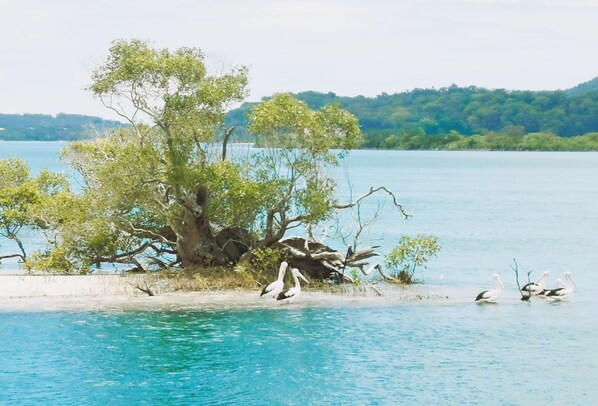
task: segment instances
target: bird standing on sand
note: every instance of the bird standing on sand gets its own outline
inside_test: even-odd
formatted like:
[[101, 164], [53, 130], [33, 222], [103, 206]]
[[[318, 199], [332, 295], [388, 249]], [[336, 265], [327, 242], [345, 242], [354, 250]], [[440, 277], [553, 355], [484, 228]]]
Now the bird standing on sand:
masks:
[[301, 288], [299, 278], [303, 279], [306, 283], [310, 282], [301, 274], [297, 268], [293, 268], [291, 271], [294, 281], [294, 287], [284, 290], [278, 294], [277, 299], [279, 301], [283, 301], [290, 302], [295, 300], [301, 293]]
[[283, 291], [284, 287], [284, 283], [283, 281], [288, 264], [286, 261], [282, 261], [279, 268], [278, 279], [266, 286], [261, 292], [260, 297], [269, 297], [276, 298], [279, 294], [279, 293]]

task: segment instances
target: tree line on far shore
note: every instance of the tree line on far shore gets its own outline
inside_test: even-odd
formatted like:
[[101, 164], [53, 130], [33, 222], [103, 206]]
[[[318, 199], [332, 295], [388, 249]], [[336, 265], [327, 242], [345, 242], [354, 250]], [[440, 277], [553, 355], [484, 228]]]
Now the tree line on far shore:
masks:
[[[342, 97], [334, 93], [304, 92], [292, 95], [313, 109], [319, 109], [327, 105], [335, 104], [357, 117], [364, 138], [358, 148], [418, 150], [475, 150], [594, 151], [598, 149], [598, 78], [567, 90], [549, 91], [510, 91], [502, 89], [492, 90], [482, 88], [452, 86], [439, 89], [417, 89], [395, 94], [383, 93], [375, 97]], [[96, 117], [68, 114], [54, 116], [39, 114], [12, 115], [0, 113], [0, 140], [31, 140], [46, 141], [87, 139], [94, 130], [102, 134], [106, 129], [122, 128], [128, 125], [118, 121], [106, 120]], [[244, 103], [226, 114], [226, 127], [236, 127], [231, 142], [255, 141], [248, 129], [250, 111], [258, 103]]]
[[126, 124], [113, 120], [106, 120], [99, 117], [74, 114], [67, 114], [61, 113], [54, 116], [46, 114], [0, 114], [0, 140], [13, 141], [73, 141], [87, 138], [95, 131], [103, 132], [105, 130], [125, 127]]
[[[361, 96], [344, 98], [333, 93], [303, 92], [294, 96], [303, 101], [313, 108], [334, 103], [358, 117], [364, 137], [362, 148], [431, 150], [439, 149], [458, 150], [573, 150], [577, 151], [598, 150], [597, 136], [598, 130], [598, 78], [565, 91], [510, 91], [502, 89], [492, 90], [475, 87], [460, 87], [454, 86], [438, 89], [419, 89], [391, 95], [385, 93], [372, 98]], [[237, 133], [242, 134], [245, 127], [246, 116], [253, 104], [246, 103], [239, 108], [228, 113], [227, 124], [238, 128]]]

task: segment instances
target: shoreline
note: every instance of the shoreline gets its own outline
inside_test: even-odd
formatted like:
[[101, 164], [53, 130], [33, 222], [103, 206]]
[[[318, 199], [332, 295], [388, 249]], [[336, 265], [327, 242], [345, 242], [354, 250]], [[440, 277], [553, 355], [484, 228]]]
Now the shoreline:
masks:
[[138, 289], [135, 285], [144, 286], [148, 281], [147, 275], [93, 275], [75, 276], [53, 275], [0, 275], [0, 312], [39, 311], [105, 311], [148, 310], [229, 310], [278, 309], [304, 307], [367, 306], [405, 305], [411, 303], [445, 303], [449, 301], [448, 296], [432, 293], [428, 286], [418, 285], [407, 287], [384, 286], [382, 297], [372, 291], [366, 292], [357, 290], [342, 292], [304, 290], [295, 303], [283, 303], [270, 299], [260, 298], [259, 291], [237, 290], [216, 290], [188, 291], [174, 290], [166, 282], [160, 281], [151, 285], [155, 296], [150, 296]]

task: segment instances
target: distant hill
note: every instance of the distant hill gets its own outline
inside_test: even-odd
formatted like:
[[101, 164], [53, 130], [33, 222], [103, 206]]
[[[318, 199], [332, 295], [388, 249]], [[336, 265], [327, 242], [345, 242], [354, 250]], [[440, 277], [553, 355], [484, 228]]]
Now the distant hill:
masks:
[[569, 95], [582, 95], [588, 92], [594, 91], [598, 91], [598, 77], [595, 78], [591, 80], [580, 84], [565, 91]]
[[[561, 137], [569, 137], [598, 131], [598, 89], [593, 90], [592, 86], [598, 86], [596, 79], [566, 91], [512, 91], [503, 89], [491, 90], [485, 88], [452, 86], [439, 89], [417, 89], [395, 94], [382, 94], [375, 97], [343, 97], [332, 93], [304, 92], [294, 95], [315, 109], [325, 104], [336, 103], [357, 116], [366, 139], [366, 147], [383, 147], [382, 143], [390, 135], [410, 133], [432, 136], [442, 136], [455, 132], [464, 136], [481, 135], [491, 133], [551, 133]], [[237, 133], [241, 135], [246, 124], [245, 117], [255, 103], [247, 103], [227, 115], [227, 125], [234, 125], [238, 127]]]
[[[336, 103], [357, 116], [366, 139], [365, 147], [388, 148], [388, 136], [442, 137], [455, 133], [466, 137], [498, 133], [514, 135], [521, 134], [548, 133], [561, 137], [569, 137], [598, 132], [598, 77], [564, 91], [527, 91], [453, 86], [437, 89], [419, 89], [393, 94], [384, 93], [374, 97], [349, 97], [339, 96], [334, 93], [302, 92], [295, 95], [313, 108], [319, 108], [327, 104]], [[101, 132], [106, 129], [124, 127], [123, 123], [90, 116], [70, 114], [47, 115], [37, 114], [14, 115], [0, 114], [0, 140], [74, 140], [88, 138], [94, 129]], [[245, 103], [227, 114], [226, 125], [238, 127], [234, 134], [237, 141], [250, 141], [245, 130], [247, 124], [246, 117], [255, 103]]]
[[72, 114], [64, 114], [62, 113], [55, 116], [40, 114], [0, 114], [0, 140], [49, 141], [64, 140], [68, 141], [88, 138], [94, 129], [100, 132], [107, 129], [124, 127], [126, 125], [119, 121], [107, 120], [98, 117]]

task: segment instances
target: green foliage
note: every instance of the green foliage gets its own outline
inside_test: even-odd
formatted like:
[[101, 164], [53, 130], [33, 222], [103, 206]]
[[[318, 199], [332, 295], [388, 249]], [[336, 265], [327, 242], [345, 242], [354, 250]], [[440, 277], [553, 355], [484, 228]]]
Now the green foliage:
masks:
[[570, 95], [582, 95], [586, 93], [598, 90], [598, 77], [596, 77], [589, 81], [581, 83], [582, 84], [577, 85], [570, 89], [566, 90], [566, 93]]
[[276, 271], [272, 274], [277, 275], [279, 266], [284, 259], [282, 252], [280, 250], [269, 247], [266, 247], [255, 250], [252, 260], [252, 268], [257, 271], [266, 272], [271, 272], [272, 270]]
[[339, 108], [338, 104], [324, 106], [319, 111], [313, 110], [304, 102], [297, 99], [289, 94], [276, 94], [270, 99], [259, 104], [252, 109], [250, 119], [250, 131], [258, 136], [258, 144], [273, 147], [278, 147], [287, 149], [300, 148], [305, 150], [314, 156], [322, 155], [327, 156], [330, 149], [335, 148], [346, 150], [357, 147], [361, 141], [361, 134], [356, 117], [346, 111]]
[[415, 237], [404, 236], [399, 240], [399, 244], [385, 257], [385, 267], [391, 271], [391, 275], [401, 283], [408, 284], [416, 283], [415, 275], [416, 269], [423, 266], [425, 268], [426, 264], [431, 257], [436, 256], [440, 248], [437, 237], [423, 234], [420, 234]]
[[39, 251], [35, 252], [25, 261], [24, 266], [25, 269], [30, 272], [34, 270], [54, 274], [72, 274], [76, 273], [83, 274], [89, 273], [89, 268], [79, 268], [68, 259], [68, 256], [63, 249], [54, 249], [52, 250], [43, 252]]
[[258, 261], [257, 269], [278, 269], [279, 259], [270, 247], [284, 236], [287, 230], [326, 219], [333, 214], [335, 183], [322, 172], [326, 166], [335, 165], [346, 150], [360, 144], [361, 136], [356, 117], [334, 105], [315, 110], [289, 95], [279, 95], [253, 108], [250, 127], [265, 148], [262, 152], [243, 156], [232, 155], [223, 160], [220, 145], [226, 106], [242, 100], [247, 92], [247, 71], [243, 67], [212, 76], [199, 49], [183, 48], [173, 51], [152, 48], [146, 41], [114, 41], [106, 63], [93, 72], [91, 91], [109, 108], [128, 119], [130, 127], [116, 130], [99, 139], [68, 144], [62, 152], [62, 158], [78, 172], [83, 182], [82, 192], [77, 195], [64, 193], [40, 210], [38, 216], [50, 228], [47, 251], [38, 254], [29, 264], [49, 270], [56, 266], [68, 268], [70, 272], [85, 272], [102, 263], [124, 263], [145, 270], [167, 267], [179, 262], [184, 266], [231, 266], [248, 248], [250, 254], [242, 259]]
[[[121, 40], [113, 42], [107, 62], [93, 72], [91, 91], [115, 110], [121, 107], [110, 104], [111, 96], [130, 101], [135, 111], [120, 110], [136, 123], [135, 113], [145, 115], [165, 132], [165, 147], [170, 149], [171, 159], [179, 159], [182, 165], [194, 151], [194, 147], [197, 142], [208, 142], [213, 140], [216, 126], [223, 120], [225, 107], [232, 103], [242, 101], [247, 93], [247, 71], [244, 66], [221, 75], [210, 75], [206, 66], [204, 54], [198, 48], [181, 48], [172, 52], [166, 49], [153, 49], [148, 42], [137, 40], [126, 41]], [[172, 147], [176, 142], [176, 152]]]
[[361, 285], [362, 283], [361, 277], [359, 272], [358, 269], [352, 268], [350, 272], [353, 281], [353, 285], [356, 286], [356, 287]]
[[68, 190], [68, 184], [65, 176], [51, 173], [44, 169], [35, 177], [31, 177], [29, 169], [21, 159], [6, 159], [0, 161], [0, 237], [13, 241], [18, 247], [18, 253], [5, 255], [17, 255], [23, 260], [27, 259], [27, 254], [22, 243], [20, 235], [25, 227], [35, 229], [45, 228], [47, 224], [43, 220], [38, 214], [40, 209], [47, 205], [57, 195]]
[[[532, 148], [540, 150], [553, 146], [558, 149], [577, 150], [577, 144], [566, 141], [566, 146], [548, 144], [536, 145], [522, 144], [521, 137], [525, 134], [539, 133], [556, 135], [560, 138], [568, 138], [598, 131], [598, 91], [594, 90], [579, 92], [547, 91], [507, 91], [503, 89], [491, 90], [480, 88], [451, 86], [439, 89], [415, 89], [411, 91], [392, 95], [384, 94], [371, 98], [361, 96], [353, 97], [343, 97], [330, 93], [303, 92], [294, 96], [312, 108], [319, 108], [325, 104], [334, 103], [356, 116], [365, 136], [364, 147], [369, 148], [419, 149], [461, 149], [522, 150]], [[243, 115], [251, 110], [252, 104], [246, 104], [228, 113], [227, 124], [242, 128], [249, 125]]]
[[249, 117], [250, 123], [250, 131], [255, 134], [259, 145], [264, 148], [263, 152], [253, 158], [253, 167], [257, 182], [263, 185], [269, 199], [261, 216], [262, 244], [268, 245], [283, 237], [287, 229], [303, 224], [315, 224], [328, 218], [333, 214], [335, 182], [322, 170], [327, 166], [335, 166], [346, 151], [360, 144], [362, 138], [356, 118], [336, 105], [324, 106], [318, 110], [313, 110], [304, 102], [298, 100], [288, 94], [278, 94], [254, 107]]
[[64, 114], [62, 113], [55, 116], [40, 114], [0, 114], [0, 140], [21, 141], [55, 141], [62, 140], [69, 141], [89, 138], [93, 131], [102, 132], [111, 129], [125, 127], [123, 123], [111, 120], [105, 120], [98, 117], [72, 114]]
[[254, 250], [251, 262], [251, 266], [244, 271], [251, 275], [254, 280], [263, 283], [268, 283], [278, 277], [278, 273], [281, 262], [285, 260], [283, 253], [280, 250], [269, 247], [265, 247]]

